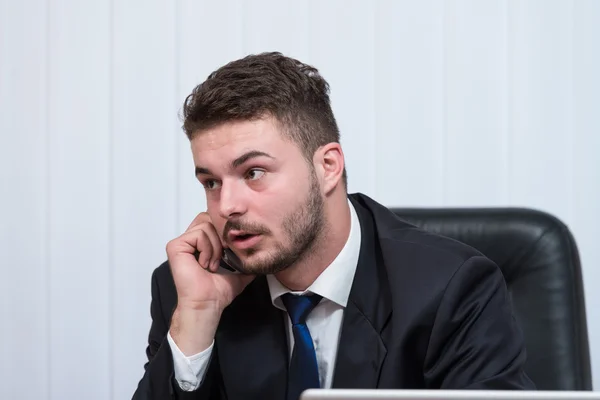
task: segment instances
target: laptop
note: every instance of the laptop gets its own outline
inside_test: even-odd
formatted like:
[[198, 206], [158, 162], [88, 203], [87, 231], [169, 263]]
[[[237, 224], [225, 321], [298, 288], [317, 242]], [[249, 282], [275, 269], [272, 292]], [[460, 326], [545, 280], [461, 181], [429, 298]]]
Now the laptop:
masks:
[[600, 400], [600, 392], [580, 391], [509, 391], [443, 390], [409, 390], [365, 389], [308, 389], [302, 393], [300, 400]]

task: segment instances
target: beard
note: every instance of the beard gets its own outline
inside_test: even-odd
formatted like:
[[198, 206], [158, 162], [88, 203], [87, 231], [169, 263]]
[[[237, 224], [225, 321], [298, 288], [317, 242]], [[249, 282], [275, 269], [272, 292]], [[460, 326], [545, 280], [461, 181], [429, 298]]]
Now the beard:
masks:
[[[282, 225], [288, 244], [287, 246], [280, 241], [276, 242], [274, 249], [263, 257], [253, 261], [242, 261], [238, 267], [238, 271], [244, 274], [266, 275], [283, 271], [304, 258], [313, 249], [325, 226], [324, 209], [324, 200], [320, 193], [317, 179], [313, 169], [310, 177], [311, 182], [308, 194], [304, 202], [284, 218]], [[232, 229], [247, 231], [260, 234], [269, 234], [268, 230], [261, 225], [240, 223], [237, 221], [229, 220], [224, 227], [224, 237]], [[250, 257], [259, 251], [254, 248], [244, 250], [246, 256]]]

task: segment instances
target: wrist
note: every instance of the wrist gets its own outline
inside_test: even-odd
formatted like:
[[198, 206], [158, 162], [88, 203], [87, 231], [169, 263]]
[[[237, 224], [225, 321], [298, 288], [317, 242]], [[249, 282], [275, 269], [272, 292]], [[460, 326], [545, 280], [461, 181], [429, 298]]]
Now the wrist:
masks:
[[171, 320], [170, 333], [173, 340], [184, 355], [188, 357], [206, 350], [212, 344], [221, 315], [222, 311], [219, 307], [207, 307], [203, 309], [182, 307], [178, 305]]
[[187, 300], [179, 298], [177, 304], [176, 311], [192, 315], [195, 314], [207, 315], [212, 314], [221, 314], [225, 307], [221, 305], [220, 301], [214, 300], [205, 300], [203, 301]]

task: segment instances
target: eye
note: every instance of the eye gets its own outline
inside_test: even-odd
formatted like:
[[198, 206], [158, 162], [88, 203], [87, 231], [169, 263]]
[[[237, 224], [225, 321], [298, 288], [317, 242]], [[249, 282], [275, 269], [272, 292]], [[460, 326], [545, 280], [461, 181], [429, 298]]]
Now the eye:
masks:
[[219, 184], [217, 180], [211, 179], [209, 179], [204, 182], [203, 183], [204, 188], [207, 190], [213, 190], [217, 188]]
[[265, 171], [260, 169], [250, 169], [247, 174], [246, 177], [248, 180], [257, 180], [261, 178], [265, 173]]

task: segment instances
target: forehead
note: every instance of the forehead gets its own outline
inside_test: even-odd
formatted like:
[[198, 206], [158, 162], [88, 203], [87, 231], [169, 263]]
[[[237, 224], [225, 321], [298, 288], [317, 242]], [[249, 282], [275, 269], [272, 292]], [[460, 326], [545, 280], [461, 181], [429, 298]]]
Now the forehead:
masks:
[[278, 152], [289, 151], [289, 147], [297, 147], [288, 139], [283, 135], [281, 127], [274, 120], [269, 118], [250, 121], [240, 121], [223, 123], [213, 128], [208, 129], [197, 134], [191, 141], [191, 146], [195, 162], [207, 161], [214, 156], [229, 158], [234, 158], [241, 153], [251, 150], [256, 150]]

